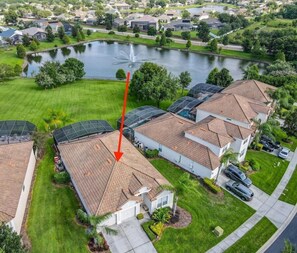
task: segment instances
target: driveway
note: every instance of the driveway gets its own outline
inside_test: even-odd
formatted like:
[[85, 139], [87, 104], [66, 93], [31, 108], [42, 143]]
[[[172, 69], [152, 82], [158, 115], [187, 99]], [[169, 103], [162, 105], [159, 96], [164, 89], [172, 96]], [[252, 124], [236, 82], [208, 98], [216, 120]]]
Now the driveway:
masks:
[[118, 233], [117, 235], [107, 235], [105, 232], [103, 233], [105, 238], [106, 239], [112, 253], [157, 253], [152, 243], [146, 234], [143, 230], [139, 222], [136, 218], [132, 218], [118, 225], [111, 226], [111, 228], [116, 229]]

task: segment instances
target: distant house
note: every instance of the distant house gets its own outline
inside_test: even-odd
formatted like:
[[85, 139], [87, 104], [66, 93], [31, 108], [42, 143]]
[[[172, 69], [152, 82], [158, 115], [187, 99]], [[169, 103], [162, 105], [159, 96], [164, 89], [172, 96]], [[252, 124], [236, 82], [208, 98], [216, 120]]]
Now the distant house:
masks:
[[131, 28], [135, 28], [133, 27], [137, 26], [141, 29], [139, 30], [147, 30], [150, 28], [148, 27], [153, 27], [158, 30], [159, 26], [158, 25], [158, 19], [154, 17], [149, 15], [146, 15], [140, 18], [135, 19], [131, 21]]
[[97, 24], [97, 18], [93, 18], [95, 17], [91, 18], [87, 18], [85, 22], [87, 25], [91, 25], [92, 26]]
[[113, 26], [116, 28], [120, 26], [128, 24], [127, 23], [127, 21], [123, 19], [119, 18], [115, 18], [113, 22]]
[[46, 35], [47, 35], [45, 31], [46, 30], [44, 30], [40, 28], [35, 27], [32, 27], [22, 30], [21, 31], [23, 35], [26, 35], [30, 37], [30, 38], [34, 38], [40, 41], [42, 41], [46, 40]]
[[158, 19], [160, 22], [165, 23], [169, 23], [170, 22], [172, 18], [171, 17], [164, 14], [160, 16], [159, 15]]
[[69, 22], [63, 21], [62, 22], [64, 29], [65, 33], [68, 35], [70, 35], [72, 33], [72, 29], [73, 27]]
[[134, 146], [125, 138], [123, 138], [122, 147], [123, 156], [120, 161], [116, 161], [113, 153], [116, 148], [119, 132], [114, 130], [114, 132], [102, 134], [101, 135], [58, 145], [58, 149], [66, 169], [69, 173], [74, 187], [86, 211], [90, 215], [102, 215], [110, 212], [113, 215], [103, 224], [108, 225], [119, 224], [129, 218], [134, 217], [140, 212], [144, 212], [143, 207], [146, 206], [150, 214], [156, 209], [162, 207], [172, 207], [173, 203], [173, 193], [169, 191], [160, 189], [161, 185], [171, 185]]
[[0, 45], [5, 45], [10, 43], [8, 43], [9, 41], [13, 44], [14, 44], [18, 43], [21, 39], [22, 33], [14, 29], [10, 28], [2, 27], [0, 27]]
[[4, 222], [4, 223], [9, 225], [16, 233], [20, 233], [24, 217], [32, 179], [36, 161], [33, 150], [33, 141], [29, 141], [25, 142], [0, 145], [0, 193], [0, 223]]
[[114, 9], [115, 7], [118, 11], [129, 10], [130, 9], [130, 5], [124, 2], [120, 2], [122, 3], [115, 3], [114, 5]]
[[184, 20], [178, 20], [170, 22], [172, 23], [166, 24], [164, 26], [165, 30], [170, 29], [174, 30], [175, 31], [191, 31], [193, 29], [193, 25], [190, 20], [186, 19], [182, 19]]
[[203, 19], [203, 21], [207, 23], [210, 28], [218, 29], [224, 26], [224, 24], [217, 19], [215, 18], [210, 18], [206, 19]]

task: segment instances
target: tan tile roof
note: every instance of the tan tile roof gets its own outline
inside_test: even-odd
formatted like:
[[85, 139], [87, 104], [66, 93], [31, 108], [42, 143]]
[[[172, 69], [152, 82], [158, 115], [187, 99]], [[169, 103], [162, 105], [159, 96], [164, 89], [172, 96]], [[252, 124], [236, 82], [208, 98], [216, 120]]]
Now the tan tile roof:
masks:
[[208, 112], [212, 113], [243, 122], [247, 123], [251, 123], [253, 118], [257, 116], [258, 112], [262, 112], [268, 114], [271, 108], [263, 103], [255, 101], [239, 95], [235, 94], [231, 94], [217, 93], [208, 100], [196, 107], [198, 109]]
[[0, 221], [7, 222], [15, 217], [26, 173], [31, 153], [33, 147], [33, 143], [31, 140], [30, 142], [16, 143], [17, 144], [0, 145]]
[[208, 148], [200, 144], [189, 139], [184, 136], [184, 132], [193, 126], [195, 123], [189, 120], [187, 120], [174, 114], [168, 113], [134, 129], [135, 131], [146, 136], [151, 139], [172, 150], [177, 152], [194, 161], [212, 170], [217, 168], [220, 164], [219, 158]]
[[101, 136], [58, 145], [63, 160], [70, 175], [82, 197], [83, 201], [90, 212], [94, 215], [100, 215], [109, 212], [114, 212], [120, 209], [123, 204], [130, 200], [141, 201], [140, 197], [133, 196], [143, 187], [150, 188], [149, 196], [152, 200], [159, 192], [159, 185], [170, 184], [138, 151], [127, 139], [123, 138], [122, 151], [124, 154], [119, 162], [115, 161], [113, 152], [117, 150], [119, 132], [115, 131]]
[[271, 90], [276, 90], [276, 87], [272, 86], [256, 80], [240, 80], [233, 83], [222, 91], [222, 93], [236, 94], [239, 95], [243, 96], [247, 98], [255, 100], [259, 102], [267, 103], [272, 101], [272, 98], [269, 96], [268, 91]]

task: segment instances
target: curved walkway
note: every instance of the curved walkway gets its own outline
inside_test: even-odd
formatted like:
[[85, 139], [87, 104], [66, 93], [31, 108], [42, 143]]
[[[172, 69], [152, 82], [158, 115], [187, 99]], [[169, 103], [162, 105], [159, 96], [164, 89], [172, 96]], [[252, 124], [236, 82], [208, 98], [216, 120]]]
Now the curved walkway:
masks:
[[297, 148], [294, 153], [293, 157], [289, 164], [287, 169], [281, 180], [272, 194], [272, 195], [267, 198], [257, 210], [255, 214], [251, 217], [237, 229], [228, 236], [214, 247], [207, 251], [207, 253], [221, 253], [231, 246], [242, 237], [253, 227], [265, 216], [271, 220], [276, 226], [278, 228], [285, 223], [290, 214], [294, 210], [294, 206], [286, 203], [282, 201], [278, 200], [290, 179], [295, 169], [297, 162]]

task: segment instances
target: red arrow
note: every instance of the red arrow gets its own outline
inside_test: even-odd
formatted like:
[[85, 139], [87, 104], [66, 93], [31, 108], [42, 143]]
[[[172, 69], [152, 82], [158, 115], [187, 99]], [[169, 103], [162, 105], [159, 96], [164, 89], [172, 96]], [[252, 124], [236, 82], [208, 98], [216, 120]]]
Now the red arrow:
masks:
[[118, 150], [114, 152], [115, 157], [116, 161], [119, 161], [121, 158], [123, 154], [123, 152], [121, 152], [121, 147], [123, 131], [125, 116], [126, 106], [128, 94], [129, 84], [130, 76], [130, 72], [128, 72], [127, 75], [126, 81], [126, 85], [124, 97], [124, 102], [122, 112], [122, 116], [120, 128], [120, 132], [118, 146]]

